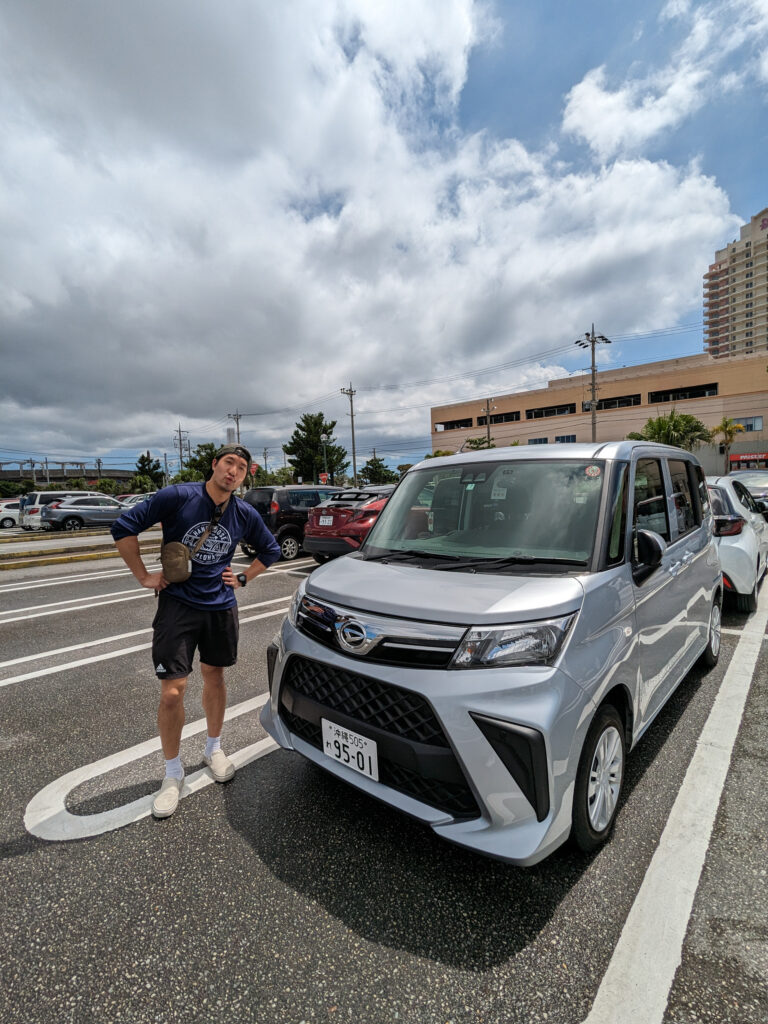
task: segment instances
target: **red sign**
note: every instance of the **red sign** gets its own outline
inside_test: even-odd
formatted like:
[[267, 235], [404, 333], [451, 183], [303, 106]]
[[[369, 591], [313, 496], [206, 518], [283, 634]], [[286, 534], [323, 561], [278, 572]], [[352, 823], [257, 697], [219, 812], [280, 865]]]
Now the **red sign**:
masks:
[[752, 453], [746, 454], [742, 453], [735, 455], [730, 455], [730, 462], [751, 461], [759, 461], [768, 459], [768, 452], [758, 452], [756, 453]]
[[326, 484], [327, 483], [329, 478], [329, 474], [322, 471], [319, 475], [319, 479], [322, 484]]
[[251, 466], [250, 470], [251, 474], [255, 474], [256, 472], [259, 468], [259, 464], [255, 463], [254, 462]]

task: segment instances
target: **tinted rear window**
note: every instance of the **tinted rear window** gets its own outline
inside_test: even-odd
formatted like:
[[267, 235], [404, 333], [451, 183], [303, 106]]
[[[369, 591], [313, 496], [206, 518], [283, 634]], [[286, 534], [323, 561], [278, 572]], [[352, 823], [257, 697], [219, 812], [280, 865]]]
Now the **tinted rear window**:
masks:
[[247, 492], [244, 499], [251, 504], [263, 515], [268, 513], [273, 494], [273, 489], [269, 488], [256, 488]]

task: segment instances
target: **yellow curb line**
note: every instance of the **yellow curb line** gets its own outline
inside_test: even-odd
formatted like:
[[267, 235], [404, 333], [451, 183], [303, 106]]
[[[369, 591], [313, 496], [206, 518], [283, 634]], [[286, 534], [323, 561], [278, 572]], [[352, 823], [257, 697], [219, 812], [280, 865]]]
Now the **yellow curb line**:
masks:
[[[120, 558], [119, 554], [116, 549], [66, 556], [56, 556], [36, 555], [31, 559], [24, 560], [24, 556], [19, 561], [0, 561], [0, 572], [5, 571], [30, 567], [72, 563], [89, 560], [96, 560], [108, 558]], [[152, 554], [160, 551], [159, 547], [155, 548], [142, 549], [142, 553]]]

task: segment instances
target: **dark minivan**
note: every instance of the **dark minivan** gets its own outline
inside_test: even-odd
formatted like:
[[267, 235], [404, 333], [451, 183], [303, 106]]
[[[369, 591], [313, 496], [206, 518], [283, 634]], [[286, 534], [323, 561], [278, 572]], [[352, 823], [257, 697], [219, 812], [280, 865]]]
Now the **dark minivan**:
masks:
[[[253, 488], [246, 492], [244, 499], [258, 511], [280, 545], [282, 558], [289, 561], [297, 558], [302, 546], [305, 528], [309, 515], [309, 510], [339, 491], [341, 488], [324, 485], [300, 485], [278, 486], [270, 485]], [[255, 557], [256, 551], [245, 543], [241, 543], [241, 550], [249, 557]]]

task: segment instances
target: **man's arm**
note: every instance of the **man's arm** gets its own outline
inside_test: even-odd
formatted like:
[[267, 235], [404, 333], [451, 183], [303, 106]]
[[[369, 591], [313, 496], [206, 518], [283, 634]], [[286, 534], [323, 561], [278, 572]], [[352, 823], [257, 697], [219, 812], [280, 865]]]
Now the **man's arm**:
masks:
[[158, 592], [167, 586], [168, 582], [161, 572], [151, 573], [147, 570], [140, 553], [139, 542], [137, 536], [130, 535], [116, 540], [116, 548], [127, 566], [141, 585], [149, 589], [153, 589]]

